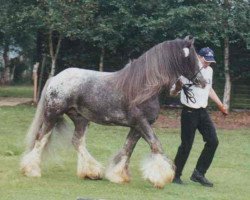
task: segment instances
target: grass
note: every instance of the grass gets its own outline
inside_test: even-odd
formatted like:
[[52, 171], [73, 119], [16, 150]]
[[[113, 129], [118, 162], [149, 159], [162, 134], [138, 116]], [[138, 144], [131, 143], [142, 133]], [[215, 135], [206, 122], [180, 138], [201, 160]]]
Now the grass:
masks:
[[0, 97], [19, 97], [32, 98], [33, 96], [33, 86], [1, 86], [0, 89]]
[[[162, 190], [153, 188], [151, 184], [141, 178], [141, 174], [139, 170], [140, 162], [149, 152], [149, 146], [141, 139], [135, 149], [131, 162], [130, 167], [132, 175], [132, 180], [130, 184], [119, 185], [112, 183], [104, 179], [99, 181], [81, 180], [76, 177], [76, 154], [72, 146], [67, 142], [63, 140], [55, 141], [52, 145], [54, 154], [47, 156], [46, 161], [42, 166], [42, 178], [28, 178], [21, 175], [19, 171], [19, 161], [24, 148], [24, 141], [25, 133], [33, 116], [35, 108], [27, 106], [18, 106], [16, 107], [0, 107], [0, 199], [5, 200], [22, 199], [29, 200], [33, 199], [40, 200], [44, 199], [48, 200], [77, 199], [77, 197], [95, 199], [134, 200], [180, 199], [191, 200], [209, 200], [213, 199], [220, 200], [228, 200], [233, 199], [248, 200], [250, 195], [249, 185], [250, 175], [250, 150], [249, 146], [250, 138], [249, 130], [218, 130], [218, 135], [220, 144], [213, 163], [206, 176], [215, 183], [214, 188], [206, 188], [190, 181], [189, 177], [195, 165], [203, 146], [203, 142], [201, 136], [197, 134], [195, 140], [194, 145], [184, 171], [183, 179], [186, 185], [169, 184]], [[110, 127], [91, 124], [88, 131], [87, 144], [89, 150], [94, 157], [106, 166], [109, 158], [119, 150], [125, 140], [128, 129], [120, 127]], [[175, 129], [155, 129], [156, 132], [162, 143], [165, 150], [170, 158], [174, 157], [180, 142], [179, 130]]]

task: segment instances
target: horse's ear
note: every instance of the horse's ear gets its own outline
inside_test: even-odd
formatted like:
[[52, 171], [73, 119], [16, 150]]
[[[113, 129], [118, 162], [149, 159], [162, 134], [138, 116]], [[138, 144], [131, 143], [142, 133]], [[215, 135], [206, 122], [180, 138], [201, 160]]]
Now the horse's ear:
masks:
[[187, 43], [186, 47], [190, 48], [194, 43], [194, 39], [195, 40], [193, 36], [191, 35], [189, 35], [187, 36], [183, 39], [187, 41]]

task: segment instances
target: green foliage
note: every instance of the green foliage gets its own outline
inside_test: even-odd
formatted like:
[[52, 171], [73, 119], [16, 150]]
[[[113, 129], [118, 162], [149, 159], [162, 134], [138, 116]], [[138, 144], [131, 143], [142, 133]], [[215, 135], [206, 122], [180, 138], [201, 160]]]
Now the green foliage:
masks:
[[39, 28], [49, 31], [49, 30], [53, 31], [57, 31], [65, 37], [74, 37], [79, 38], [80, 35], [83, 35], [84, 30], [83, 26], [84, 28], [93, 22], [93, 14], [96, 8], [94, 1], [65, 1], [57, 0], [53, 1], [49, 0], [41, 0], [38, 4], [34, 9], [31, 16], [35, 19], [38, 19], [39, 23], [36, 24], [38, 29]]
[[32, 21], [29, 20], [32, 7], [29, 6], [29, 2], [25, 1], [18, 0], [16, 1], [1, 1], [0, 11], [1, 15], [0, 22], [0, 33], [1, 37], [0, 45], [2, 46], [7, 45], [11, 47], [10, 44], [14, 47], [19, 47], [23, 50], [23, 54], [30, 56], [31, 51], [35, 50], [34, 49], [34, 42], [36, 31], [37, 30], [32, 29], [33, 25]]
[[[37, 61], [41, 63], [43, 53], [49, 55], [48, 40], [48, 32], [53, 31], [56, 40], [60, 34], [63, 38], [61, 47], [64, 52], [59, 52], [58, 63], [60, 64], [58, 72], [69, 66], [83, 66], [90, 63], [90, 67], [97, 66], [99, 60], [101, 49], [105, 49], [105, 70], [110, 71], [119, 69], [130, 59], [136, 58], [151, 47], [160, 42], [178, 37], [183, 37], [190, 34], [196, 37], [198, 47], [208, 45], [216, 49], [216, 55], [219, 64], [222, 63], [223, 57], [223, 40], [225, 36], [229, 36], [231, 45], [235, 45], [241, 44], [241, 49], [244, 51], [239, 58], [240, 63], [234, 62], [237, 66], [249, 64], [248, 53], [246, 45], [250, 37], [249, 28], [250, 23], [249, 14], [250, 10], [249, 1], [243, 0], [229, 0], [229, 7], [224, 3], [228, 1], [186, 0], [154, 0], [144, 1], [140, 0], [136, 1], [130, 0], [125, 1], [121, 0], [53, 0], [26, 1], [17, 0], [13, 1], [3, 1], [0, 8], [1, 13], [0, 24], [0, 47], [4, 47], [4, 44], [20, 46], [25, 56], [33, 63]], [[232, 67], [232, 72], [243, 73], [246, 69], [238, 71], [236, 67]], [[37, 36], [40, 34], [44, 35], [42, 39]], [[41, 45], [43, 50], [38, 50]], [[77, 42], [81, 47], [77, 46]], [[233, 58], [233, 54], [229, 59]]]
[[[194, 1], [193, 3], [189, 3], [192, 1], [180, 1], [175, 5], [180, 5], [173, 8], [168, 14], [169, 19], [170, 17], [173, 23], [172, 27], [175, 34], [183, 37], [189, 31], [197, 37], [197, 38], [206, 42], [211, 42], [215, 45], [220, 46], [223, 38], [227, 35], [229, 35], [231, 39], [231, 42], [234, 42], [238, 35], [246, 40], [250, 33], [247, 25], [250, 23], [249, 16], [250, 9], [248, 1], [241, 0], [233, 1], [230, 0], [230, 4], [231, 5], [227, 6], [219, 1]], [[223, 1], [224, 3], [227, 1]], [[188, 4], [185, 2], [189, 2]]]

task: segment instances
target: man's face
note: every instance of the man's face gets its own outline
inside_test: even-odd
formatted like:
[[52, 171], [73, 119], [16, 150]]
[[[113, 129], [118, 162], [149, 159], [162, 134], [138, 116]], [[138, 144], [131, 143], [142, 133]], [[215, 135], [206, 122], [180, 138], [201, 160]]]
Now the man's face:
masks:
[[198, 56], [200, 61], [201, 62], [203, 67], [206, 68], [211, 65], [212, 62], [207, 62], [204, 57], [200, 56]]

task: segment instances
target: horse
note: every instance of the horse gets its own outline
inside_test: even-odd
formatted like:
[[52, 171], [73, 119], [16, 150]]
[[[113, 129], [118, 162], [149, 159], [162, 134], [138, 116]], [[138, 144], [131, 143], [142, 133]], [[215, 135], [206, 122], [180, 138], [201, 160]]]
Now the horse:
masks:
[[[150, 181], [157, 188], [163, 188], [167, 183], [171, 183], [175, 174], [175, 167], [172, 161], [165, 155], [161, 144], [154, 132], [151, 126], [156, 120], [160, 110], [159, 97], [160, 91], [164, 89], [169, 89], [175, 83], [179, 76], [183, 75], [193, 81], [201, 87], [205, 87], [206, 83], [199, 71], [199, 64], [194, 46], [194, 39], [188, 36], [186, 38], [166, 41], [156, 45], [147, 51], [138, 58], [130, 62], [121, 70], [114, 72], [99, 72], [92, 70], [88, 70], [77, 68], [68, 68], [48, 80], [45, 85], [42, 92], [33, 121], [27, 134], [28, 141], [26, 151], [23, 156], [20, 163], [22, 173], [29, 177], [41, 177], [41, 157], [46, 145], [50, 139], [53, 128], [60, 124], [66, 114], [72, 120], [75, 127], [74, 133], [72, 139], [72, 143], [76, 150], [78, 156], [77, 169], [77, 176], [81, 178], [98, 179], [105, 177], [112, 182], [117, 183], [125, 183], [130, 181], [129, 164], [132, 153], [139, 139], [142, 138], [147, 142], [151, 149], [151, 153], [142, 165], [141, 170], [145, 179]], [[120, 150], [113, 158], [106, 169], [87, 151], [85, 134], [87, 126], [89, 122], [106, 125], [117, 125], [131, 128], [130, 129], [123, 146]]]

